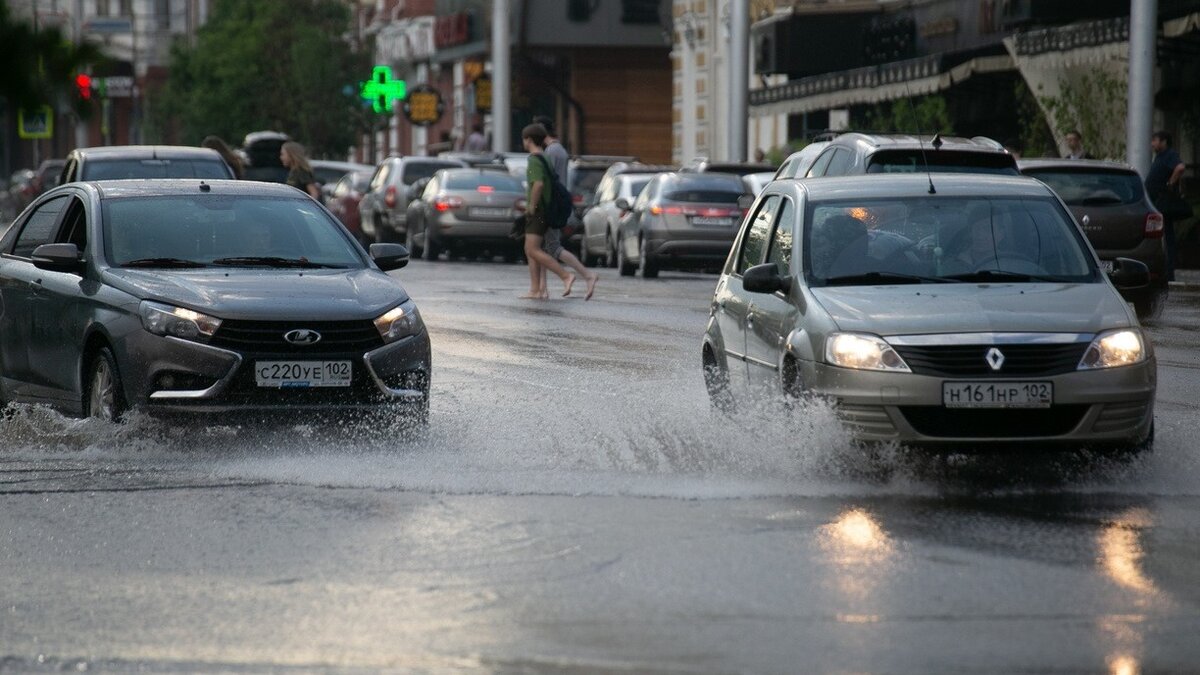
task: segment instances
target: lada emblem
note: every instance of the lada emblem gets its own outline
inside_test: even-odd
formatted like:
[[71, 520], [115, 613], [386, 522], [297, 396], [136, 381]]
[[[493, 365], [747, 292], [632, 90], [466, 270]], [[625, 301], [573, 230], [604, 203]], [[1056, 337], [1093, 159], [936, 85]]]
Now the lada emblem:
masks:
[[315, 344], [320, 341], [322, 336], [317, 331], [308, 329], [295, 329], [284, 334], [284, 339], [288, 342], [297, 345], [307, 346]]
[[992, 347], [987, 352], [985, 358], [988, 364], [993, 371], [999, 371], [1004, 364], [1005, 358], [1002, 352], [997, 347]]

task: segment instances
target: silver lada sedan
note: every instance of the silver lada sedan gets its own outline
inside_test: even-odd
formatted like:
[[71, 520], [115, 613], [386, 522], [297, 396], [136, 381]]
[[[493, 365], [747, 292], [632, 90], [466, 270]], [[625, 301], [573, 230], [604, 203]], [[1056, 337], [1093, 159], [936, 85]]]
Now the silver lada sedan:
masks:
[[375, 244], [365, 252], [344, 227], [308, 195], [287, 186], [257, 182], [195, 179], [83, 182], [60, 187], [38, 198], [0, 237], [0, 401], [49, 404], [68, 413], [114, 419], [131, 406], [158, 412], [218, 413], [249, 410], [378, 409], [389, 406], [420, 423], [428, 416], [430, 340], [414, 303], [387, 270], [405, 266], [409, 253], [399, 244]]
[[1065, 205], [1044, 184], [1027, 178], [972, 175], [891, 175], [774, 182], [759, 196], [741, 228], [715, 292], [702, 348], [705, 379], [714, 403], [727, 410], [755, 404], [763, 396], [819, 396], [833, 401], [840, 417], [860, 440], [967, 447], [1032, 442], [1138, 450], [1151, 444], [1157, 369], [1151, 344], [1117, 289], [1146, 286], [1150, 279], [1144, 263], [1119, 258], [1107, 276]]

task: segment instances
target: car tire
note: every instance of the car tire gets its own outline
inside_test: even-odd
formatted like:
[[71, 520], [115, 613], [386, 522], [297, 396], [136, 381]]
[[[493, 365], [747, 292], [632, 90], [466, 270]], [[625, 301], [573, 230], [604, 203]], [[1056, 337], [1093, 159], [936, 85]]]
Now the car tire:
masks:
[[438, 261], [442, 246], [436, 243], [432, 235], [432, 229], [427, 222], [425, 230], [425, 242], [422, 254], [422, 259], [428, 261]]
[[640, 241], [639, 246], [639, 260], [638, 267], [640, 274], [643, 279], [650, 279], [657, 278], [659, 270], [657, 264], [653, 261], [648, 253], [646, 240], [643, 236]]
[[406, 232], [405, 245], [409, 252], [410, 257], [419, 258], [423, 257], [423, 249], [416, 243], [415, 236], [412, 227]]
[[89, 363], [83, 399], [85, 416], [89, 418], [98, 418], [107, 422], [119, 422], [127, 408], [123, 390], [123, 385], [115, 359], [110, 349], [106, 346], [100, 348], [93, 356]]
[[1165, 288], [1151, 291], [1143, 295], [1138, 299], [1134, 301], [1134, 307], [1139, 321], [1146, 321], [1153, 322], [1160, 318], [1168, 296], [1168, 292]]
[[616, 265], [619, 271], [620, 276], [633, 277], [638, 267], [626, 259], [623, 244], [618, 237], [616, 248]]
[[588, 236], [585, 230], [580, 237], [580, 249], [579, 260], [586, 266], [591, 266], [593, 256], [588, 245]]
[[374, 243], [390, 243], [392, 238], [390, 230], [382, 224], [380, 216], [375, 213], [374, 220], [375, 229], [374, 236]]
[[608, 268], [615, 268], [618, 266], [617, 255], [617, 249], [613, 239], [611, 231], [607, 231], [605, 237], [605, 251], [604, 266]]
[[735, 403], [730, 389], [728, 372], [720, 365], [712, 351], [706, 347], [703, 351], [702, 360], [704, 381], [710, 402], [715, 409], [726, 414], [732, 413], [735, 409]]

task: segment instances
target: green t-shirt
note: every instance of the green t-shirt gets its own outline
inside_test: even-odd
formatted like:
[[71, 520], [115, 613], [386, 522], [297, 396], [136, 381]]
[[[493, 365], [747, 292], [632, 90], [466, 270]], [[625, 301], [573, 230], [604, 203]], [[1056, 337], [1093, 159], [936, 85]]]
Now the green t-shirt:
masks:
[[532, 193], [535, 182], [541, 181], [543, 185], [541, 197], [541, 208], [547, 208], [550, 204], [552, 193], [552, 187], [550, 181], [550, 173], [543, 159], [538, 156], [531, 154], [528, 159], [527, 168], [527, 200], [532, 202]]

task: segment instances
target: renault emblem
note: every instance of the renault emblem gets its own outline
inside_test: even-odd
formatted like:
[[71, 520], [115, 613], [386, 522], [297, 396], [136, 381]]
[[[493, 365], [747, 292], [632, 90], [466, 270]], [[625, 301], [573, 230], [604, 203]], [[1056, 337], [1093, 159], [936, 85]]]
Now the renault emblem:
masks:
[[315, 344], [320, 341], [322, 336], [316, 331], [308, 329], [295, 329], [284, 334], [284, 339], [291, 344], [306, 346]]
[[999, 371], [1004, 364], [1005, 358], [1002, 352], [997, 347], [992, 347], [987, 351], [985, 359], [993, 371]]

